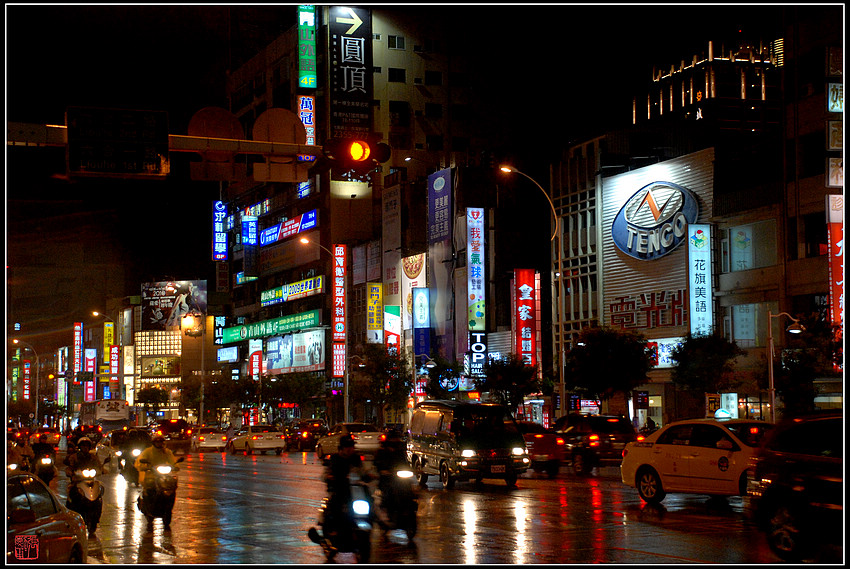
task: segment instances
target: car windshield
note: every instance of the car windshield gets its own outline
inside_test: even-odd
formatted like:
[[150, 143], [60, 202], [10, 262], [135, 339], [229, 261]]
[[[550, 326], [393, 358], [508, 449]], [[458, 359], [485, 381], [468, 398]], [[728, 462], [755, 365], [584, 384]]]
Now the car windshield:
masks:
[[379, 430], [374, 426], [369, 424], [357, 423], [347, 424], [346, 427], [349, 432], [376, 432]]
[[452, 425], [452, 432], [457, 427], [461, 435], [467, 434], [479, 438], [485, 439], [494, 435], [520, 434], [516, 424], [502, 407], [483, 406], [470, 409], [466, 409], [461, 413], [456, 412], [455, 417], [456, 422]]
[[520, 431], [524, 433], [531, 434], [544, 434], [550, 432], [544, 426], [537, 423], [527, 422], [519, 422], [518, 425]]
[[605, 434], [628, 433], [634, 433], [634, 428], [629, 421], [624, 418], [595, 416], [588, 417], [591, 429], [595, 432]]
[[763, 422], [752, 422], [750, 423], [730, 423], [725, 425], [739, 440], [748, 446], [753, 447], [758, 446], [765, 435], [774, 425]]

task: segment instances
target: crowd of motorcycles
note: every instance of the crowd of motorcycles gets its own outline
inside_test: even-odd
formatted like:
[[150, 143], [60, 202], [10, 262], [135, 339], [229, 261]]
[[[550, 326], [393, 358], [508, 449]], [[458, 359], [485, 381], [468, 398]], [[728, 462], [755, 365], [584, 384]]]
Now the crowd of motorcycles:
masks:
[[[371, 537], [374, 526], [378, 526], [383, 531], [400, 530], [405, 533], [409, 546], [415, 546], [413, 539], [417, 531], [417, 487], [413, 471], [405, 460], [399, 459], [389, 464], [382, 465], [380, 472], [370, 469], [348, 475], [350, 497], [344, 505], [333, 499], [332, 493], [325, 497], [319, 511], [318, 528], [311, 527], [307, 536], [321, 546], [328, 562], [333, 562], [338, 553], [351, 553], [359, 563], [368, 563], [371, 555]], [[137, 460], [144, 450], [144, 444], [137, 443], [117, 449], [114, 454], [118, 471], [128, 484], [144, 488], [138, 499], [138, 507], [147, 519], [149, 529], [154, 519], [160, 518], [165, 527], [169, 527], [176, 498], [178, 467], [164, 464], [154, 465], [143, 459]], [[66, 506], [83, 517], [91, 538], [95, 532], [101, 516], [105, 488], [97, 477], [102, 473], [102, 467], [92, 453], [85, 459], [70, 460], [83, 448], [83, 457], [91, 448], [91, 442], [85, 437], [69, 444], [64, 464], [70, 468], [72, 464], [80, 466], [73, 470], [70, 478]], [[19, 463], [8, 463], [8, 473], [30, 471], [49, 485], [58, 475], [55, 448], [37, 453], [31, 458], [24, 456]], [[137, 461], [146, 472], [142, 484]], [[107, 456], [103, 465], [112, 461], [112, 456]], [[378, 479], [377, 489], [370, 483]], [[185, 457], [179, 456], [175, 462], [182, 462]], [[329, 457], [325, 457], [325, 467], [329, 465]]]

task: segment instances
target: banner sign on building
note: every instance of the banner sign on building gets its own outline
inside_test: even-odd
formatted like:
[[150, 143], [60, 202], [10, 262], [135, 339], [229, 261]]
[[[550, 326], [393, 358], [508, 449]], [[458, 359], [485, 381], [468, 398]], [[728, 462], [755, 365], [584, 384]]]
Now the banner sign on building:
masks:
[[297, 330], [315, 327], [321, 325], [321, 310], [313, 310], [307, 312], [284, 316], [274, 319], [223, 329], [222, 344], [233, 343], [250, 339], [276, 335]]
[[402, 325], [404, 330], [410, 330], [413, 326], [413, 291], [414, 287], [422, 287], [426, 286], [425, 270], [426, 254], [422, 253], [411, 256], [402, 258], [402, 280], [401, 284], [402, 292], [402, 297], [405, 301], [402, 305], [403, 309], [402, 320]]
[[169, 281], [149, 283], [143, 283], [141, 289], [142, 331], [154, 330], [163, 331], [169, 329], [176, 329], [180, 327], [183, 316], [191, 312], [207, 314], [207, 283], [205, 279], [196, 281]]
[[77, 373], [83, 371], [83, 322], [74, 322], [74, 347], [73, 365], [72, 372], [76, 382]]
[[316, 58], [316, 14], [314, 5], [298, 5], [298, 87], [302, 89], [315, 89], [317, 85]]
[[261, 292], [260, 298], [261, 302], [261, 306], [268, 306], [314, 295], [324, 293], [324, 276], [318, 276], [316, 277], [288, 284]]
[[514, 269], [515, 295], [515, 330], [516, 344], [514, 348], [515, 352], [527, 366], [536, 366], [538, 316], [537, 305], [536, 274], [534, 269]]
[[401, 324], [401, 307], [397, 305], [384, 306], [384, 328], [385, 342], [389, 353], [399, 353], [400, 341], [402, 329]]
[[23, 388], [22, 386], [24, 400], [29, 400], [30, 398], [31, 373], [31, 369], [32, 365], [30, 360], [22, 360], [23, 376]]
[[843, 208], [843, 195], [827, 195], [826, 200], [826, 205], [828, 232], [828, 250], [829, 260], [828, 264], [830, 320], [834, 325], [838, 325], [837, 336], [836, 340], [840, 343], [843, 337], [844, 295], [844, 258], [843, 247], [844, 243]]
[[103, 363], [108, 364], [110, 355], [109, 348], [114, 343], [115, 333], [115, 326], [114, 322], [104, 322], [103, 327], [103, 348], [102, 352], [103, 356]]
[[227, 216], [226, 211], [226, 204], [222, 201], [218, 200], [213, 202], [213, 225], [212, 258], [213, 261], [228, 261], [227, 231], [225, 221]]
[[343, 244], [337, 244], [332, 246], [333, 255], [334, 259], [332, 280], [332, 295], [333, 305], [331, 321], [332, 321], [333, 341], [338, 341], [345, 342], [347, 334], [346, 325], [346, 303], [347, 299], [346, 292], [347, 246]]
[[470, 347], [468, 377], [482, 377], [486, 376], [484, 368], [487, 362], [488, 357], [487, 338], [487, 334], [482, 332], [469, 331], [469, 345]]
[[239, 361], [239, 350], [238, 346], [230, 346], [232, 347], [221, 348], [217, 350], [217, 361], [223, 363], [234, 363]]
[[343, 6], [330, 6], [328, 12], [329, 58], [330, 115], [331, 137], [339, 137], [370, 134], [372, 128], [372, 77], [373, 71], [371, 13], [368, 9]]
[[430, 356], [431, 349], [430, 342], [431, 329], [430, 312], [430, 298], [429, 289], [424, 287], [413, 287], [412, 292], [413, 328], [414, 356]]
[[468, 330], [473, 331], [482, 331], [486, 330], [485, 313], [485, 292], [486, 288], [485, 269], [486, 258], [485, 253], [485, 239], [484, 208], [466, 208], [467, 222], [467, 266], [468, 270], [467, 279], [468, 286], [467, 290], [468, 312]]
[[383, 285], [379, 282], [369, 282], [366, 286], [366, 325], [367, 343], [383, 343], [384, 339], [384, 327], [383, 318], [384, 314], [383, 301]]
[[249, 354], [248, 361], [248, 375], [255, 380], [259, 380], [263, 372], [263, 343], [261, 339], [252, 339], [248, 341], [248, 350]]
[[116, 394], [116, 399], [120, 393], [120, 386], [118, 374], [120, 373], [120, 346], [116, 345], [111, 345], [109, 348], [109, 364], [110, 368], [109, 387], [111, 392]]
[[714, 326], [713, 315], [713, 295], [712, 272], [711, 243], [711, 226], [707, 224], [689, 224], [688, 229], [688, 262], [690, 330], [692, 335], [711, 335]]
[[332, 377], [336, 378], [345, 377], [346, 357], [346, 344], [343, 342], [333, 342], [333, 354]]
[[280, 336], [271, 337], [266, 340], [266, 373], [274, 375], [298, 372], [320, 371], [325, 369], [325, 330], [311, 330]]
[[[96, 349], [85, 349], [85, 371], [94, 374], [97, 370], [97, 353]], [[96, 380], [92, 379], [91, 381], [86, 381], [84, 387], [84, 401], [88, 402], [96, 400]]]
[[428, 176], [428, 243], [431, 244], [448, 239], [451, 233], [452, 217], [452, 198], [451, 169], [443, 169]]
[[[316, 145], [316, 126], [315, 103], [315, 97], [304, 95], [297, 95], [298, 109], [298, 116], [305, 128], [306, 134], [306, 140], [305, 144], [310, 145]], [[298, 160], [304, 162], [311, 162], [316, 160], [316, 157], [311, 155], [298, 155]]]
[[281, 240], [304, 231], [317, 227], [317, 210], [313, 209], [292, 219], [267, 228], [260, 233], [259, 238], [259, 243], [261, 247], [276, 243]]

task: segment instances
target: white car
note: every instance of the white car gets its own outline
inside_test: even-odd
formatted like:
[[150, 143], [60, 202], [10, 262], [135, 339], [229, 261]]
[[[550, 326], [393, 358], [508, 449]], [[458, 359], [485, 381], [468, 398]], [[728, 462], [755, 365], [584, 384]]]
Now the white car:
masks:
[[224, 451], [227, 444], [227, 438], [225, 432], [215, 427], [201, 427], [194, 430], [192, 434], [192, 440], [191, 447], [194, 452], [201, 452], [206, 449], [211, 449], [220, 451]]
[[621, 467], [621, 477], [624, 484], [637, 488], [640, 497], [647, 503], [660, 503], [667, 493], [692, 493], [719, 496], [746, 495], [747, 471], [750, 457], [754, 454], [763, 436], [773, 425], [762, 421], [735, 419], [729, 420], [695, 419], [674, 422], [655, 432], [642, 441], [629, 443], [624, 449]]
[[316, 446], [316, 453], [319, 458], [335, 453], [338, 449], [340, 436], [350, 435], [354, 441], [356, 452], [365, 455], [369, 458], [373, 458], [380, 446], [383, 438], [383, 433], [373, 425], [365, 423], [340, 423], [332, 427], [327, 434], [318, 440]]
[[230, 449], [232, 454], [242, 451], [252, 454], [253, 452], [257, 451], [263, 454], [268, 450], [273, 450], [277, 455], [281, 454], [286, 445], [285, 434], [276, 427], [271, 425], [253, 425], [251, 426], [243, 426], [234, 436], [230, 443]]

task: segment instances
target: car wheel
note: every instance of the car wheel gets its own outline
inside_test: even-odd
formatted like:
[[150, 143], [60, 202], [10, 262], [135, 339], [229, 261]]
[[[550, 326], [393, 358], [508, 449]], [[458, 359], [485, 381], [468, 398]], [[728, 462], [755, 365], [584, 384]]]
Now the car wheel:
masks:
[[83, 556], [82, 548], [78, 545], [75, 545], [71, 552], [68, 563], [71, 564], [81, 564], [86, 561]]
[[591, 468], [586, 459], [584, 455], [579, 453], [579, 454], [574, 455], [572, 461], [574, 473], [577, 475], [582, 476], [589, 474]]
[[553, 460], [548, 463], [546, 467], [546, 472], [550, 478], [554, 478], [558, 475], [560, 466], [560, 462], [557, 460]]
[[508, 474], [505, 478], [506, 485], [509, 487], [514, 487], [516, 486], [518, 477], [516, 473], [514, 472], [515, 473]]
[[275, 454], [277, 455], [281, 455], [282, 451], [283, 453], [283, 448], [279, 447], [275, 449]]
[[254, 453], [254, 449], [249, 445], [251, 444], [246, 443], [245, 448], [245, 452], [248, 454], [252, 454]]
[[782, 559], [789, 562], [800, 561], [806, 558], [809, 550], [799, 515], [794, 507], [780, 502], [772, 511], [767, 520], [767, 539], [771, 550]]
[[416, 459], [414, 463], [414, 473], [418, 483], [420, 487], [425, 487], [427, 483], [428, 477], [429, 475], [423, 472], [423, 469], [420, 460]]
[[316, 453], [318, 458], [323, 458], [323, 449], [321, 445], [318, 445], [316, 448]]
[[237, 451], [234, 443], [232, 441], [230, 444], [230, 451], [232, 455], [236, 455], [237, 453]]
[[747, 471], [744, 471], [741, 475], [739, 479], [739, 486], [738, 490], [740, 496], [747, 496]]
[[649, 503], [660, 503], [666, 495], [657, 472], [653, 468], [645, 467], [638, 472], [637, 477], [637, 487], [640, 497], [645, 501]]
[[440, 480], [444, 488], [448, 490], [454, 487], [455, 480], [451, 475], [447, 464], [445, 462], [441, 464], [440, 471]]

